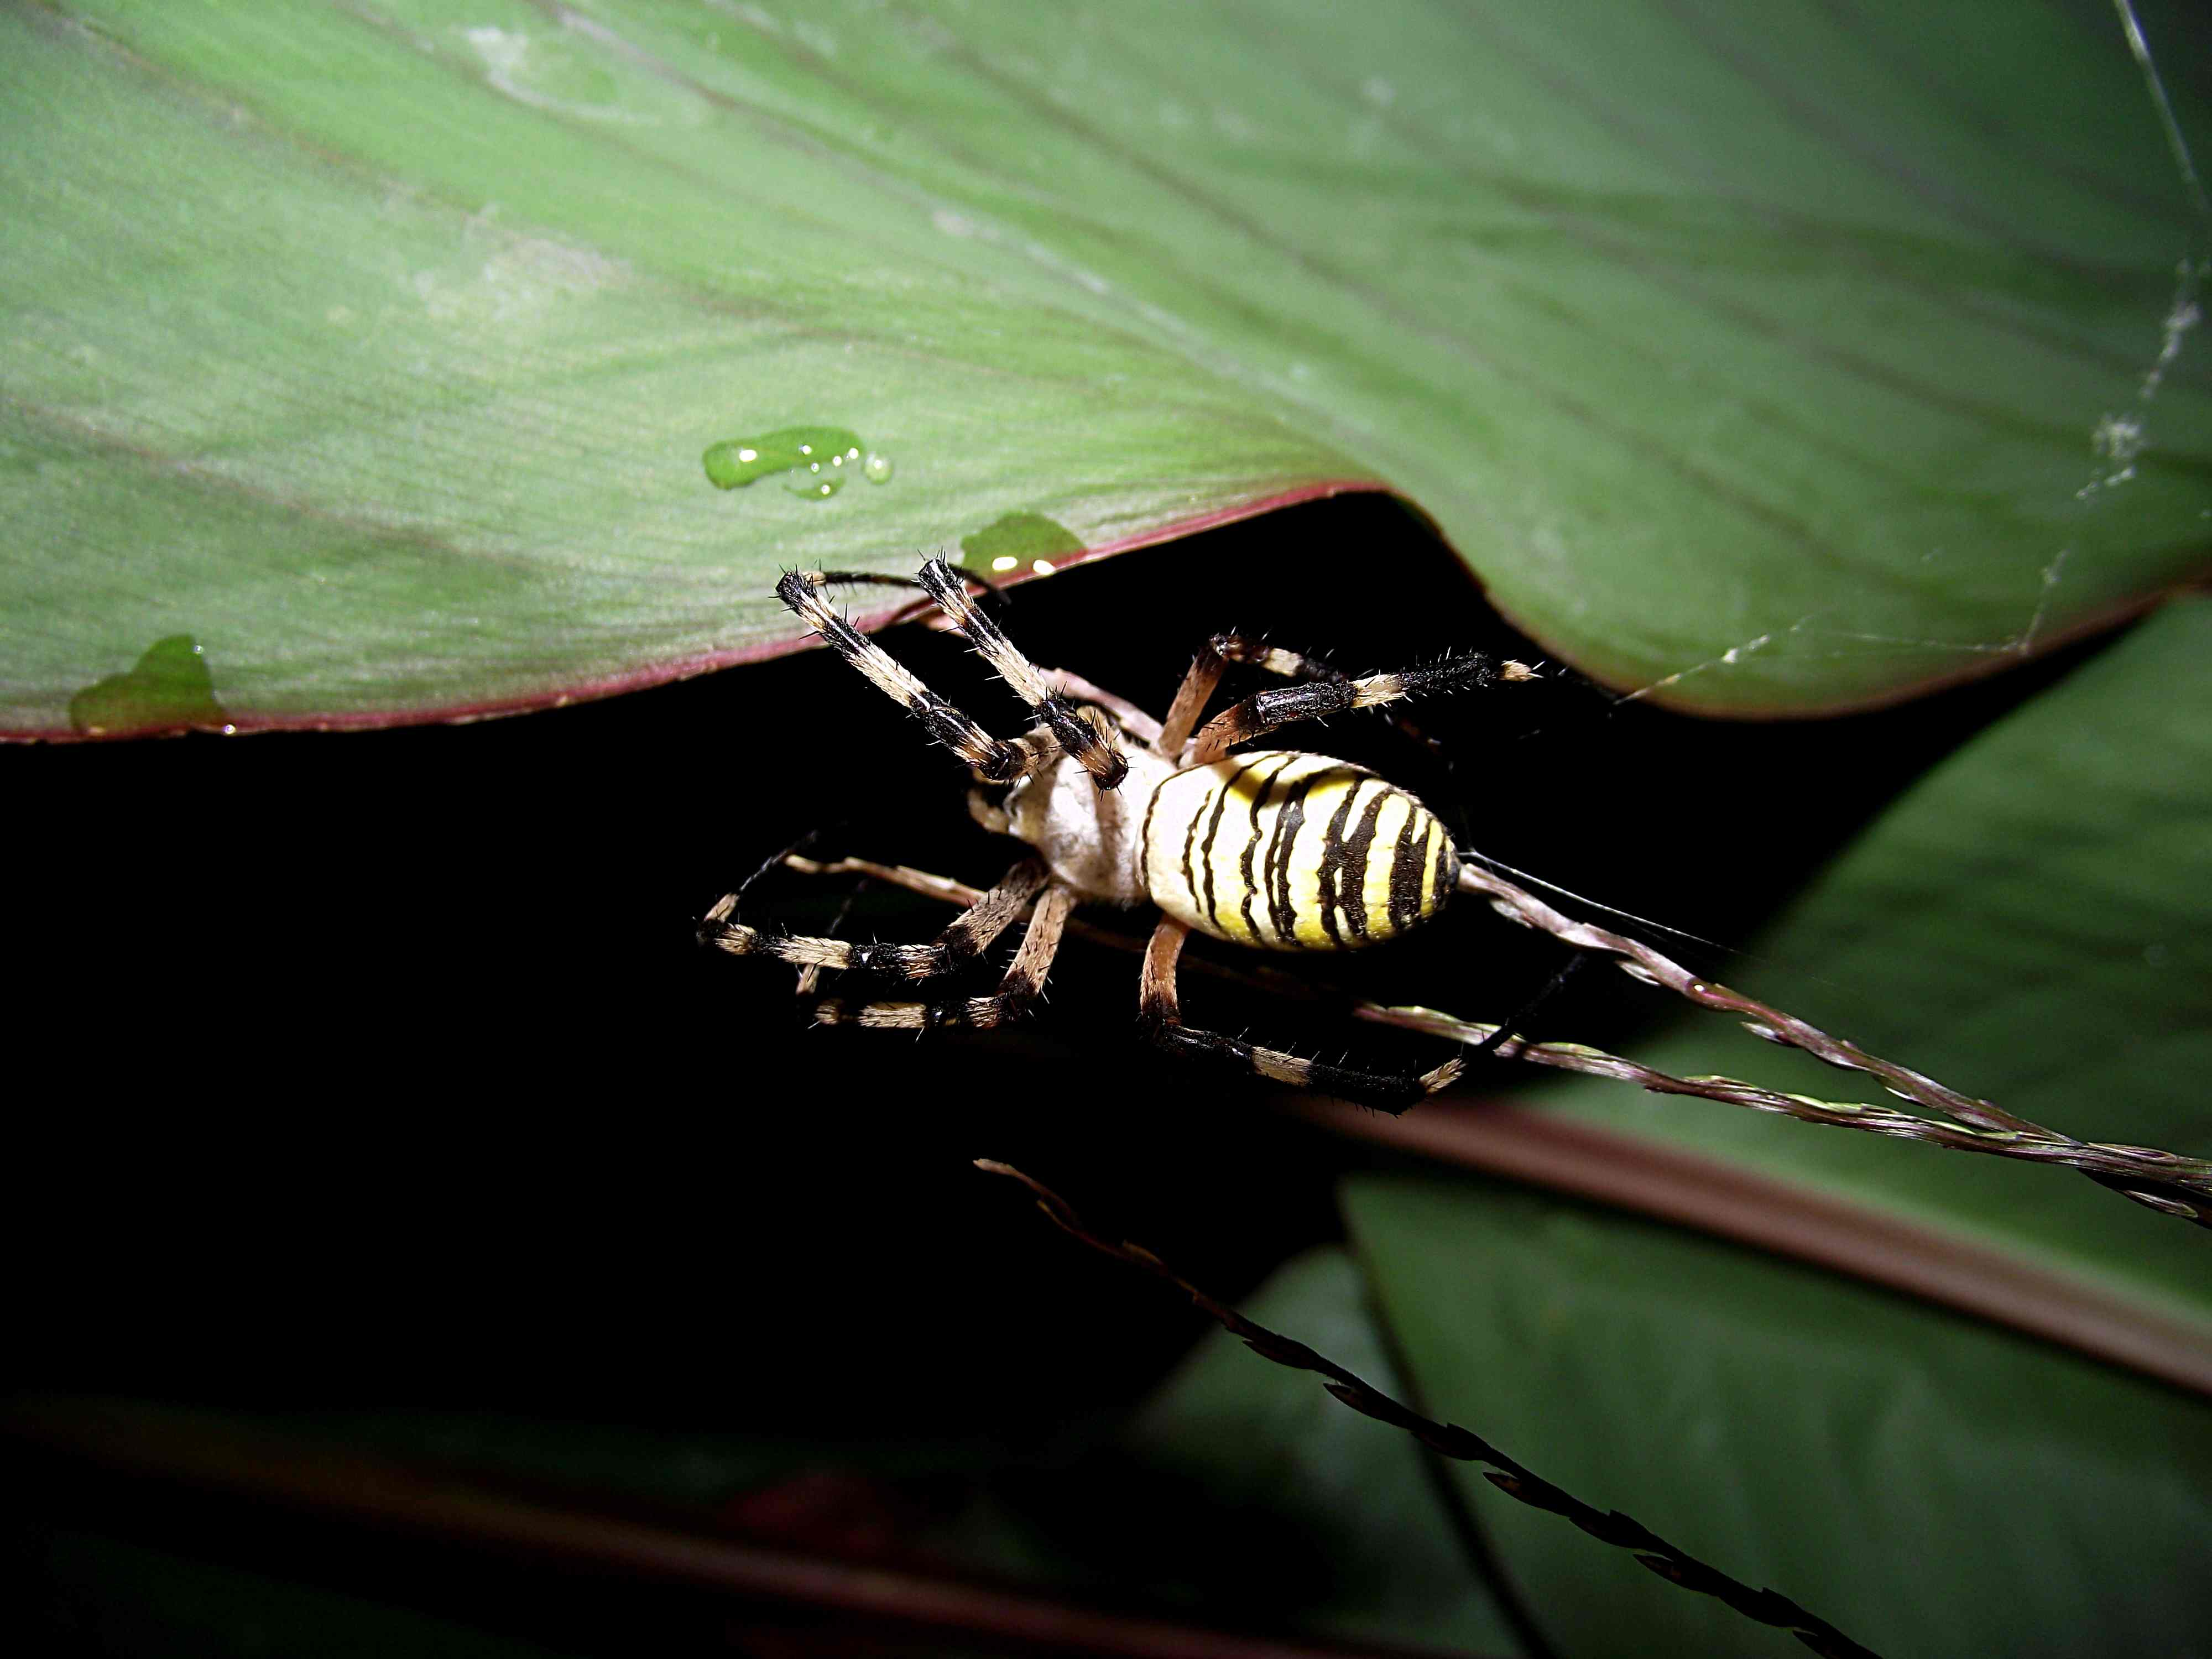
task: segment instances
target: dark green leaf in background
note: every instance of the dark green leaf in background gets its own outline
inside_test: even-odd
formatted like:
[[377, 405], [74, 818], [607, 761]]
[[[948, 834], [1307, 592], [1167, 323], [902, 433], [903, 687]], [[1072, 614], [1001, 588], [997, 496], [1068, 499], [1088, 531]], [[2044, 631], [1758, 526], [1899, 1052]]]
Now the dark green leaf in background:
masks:
[[[0, 568], [0, 723], [16, 733], [68, 732], [70, 699], [179, 634], [193, 635], [234, 724], [362, 724], [538, 705], [716, 666], [793, 639], [769, 589], [786, 565], [902, 569], [1015, 512], [1049, 517], [1095, 552], [1328, 489], [1389, 485], [1419, 504], [1547, 648], [1613, 684], [1717, 711], [1831, 708], [1999, 664], [2204, 567], [2212, 407], [2191, 302], [2207, 229], [2114, 15], [2092, 4], [1610, 3], [1526, 8], [830, 3], [800, 9], [376, 0], [346, 7], [81, 0], [0, 9], [0, 495], [12, 536]], [[838, 428], [890, 465], [886, 483], [803, 497], [772, 482], [720, 494], [700, 464], [708, 445], [802, 427]], [[2198, 41], [2187, 18], [2149, 14], [2152, 46], [2186, 66]], [[2183, 132], [2205, 131], [2188, 74], [2169, 76]]]
[[[1346, 1203], [1358, 1250], [1425, 1411], [1469, 1425], [1589, 1504], [1623, 1510], [1677, 1546], [1745, 1581], [1789, 1594], [1887, 1658], [2194, 1652], [2212, 1609], [2204, 1543], [2212, 1532], [2212, 1424], [2201, 1402], [2151, 1382], [1851, 1282], [1666, 1228], [1490, 1188], [1373, 1176], [1349, 1183]], [[1460, 1469], [1459, 1478], [1537, 1621], [1565, 1655], [1784, 1655], [1792, 1642], [1670, 1584]]]

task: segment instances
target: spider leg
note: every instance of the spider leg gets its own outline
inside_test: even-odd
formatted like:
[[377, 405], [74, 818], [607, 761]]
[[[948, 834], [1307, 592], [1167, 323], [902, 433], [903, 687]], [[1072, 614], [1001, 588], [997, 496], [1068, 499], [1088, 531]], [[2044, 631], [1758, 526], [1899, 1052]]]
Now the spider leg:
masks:
[[1164, 742], [1177, 733], [1179, 715], [1194, 722], [1227, 660], [1252, 661], [1275, 672], [1309, 673], [1315, 677], [1291, 686], [1257, 692], [1236, 704], [1200, 729], [1180, 759], [1184, 766], [1210, 765], [1233, 747], [1284, 725], [1350, 709], [1390, 703], [1417, 694], [1484, 688], [1498, 683], [1530, 680], [1536, 676], [1526, 665], [1474, 652], [1430, 665], [1352, 679], [1300, 656], [1231, 636], [1218, 636], [1209, 643], [1208, 653], [1220, 661], [1212, 668], [1212, 677], [1186, 706], [1186, 696], [1208, 665], [1204, 656], [1193, 667], [1164, 727]]
[[[1252, 665], [1292, 681], [1349, 685], [1352, 678], [1321, 659], [1269, 645], [1267, 641], [1236, 633], [1214, 635], [1201, 649], [1181, 685], [1168, 715], [1152, 741], [1155, 751], [1180, 764], [1203, 711], [1229, 664]], [[1433, 742], [1401, 715], [1395, 717], [1398, 726], [1414, 740], [1432, 745]]]
[[1179, 760], [1226, 667], [1232, 663], [1251, 665], [1292, 681], [1349, 683], [1351, 677], [1317, 659], [1270, 646], [1263, 641], [1231, 632], [1214, 635], [1205, 644], [1181, 685], [1155, 745], [1170, 760]]
[[[873, 586], [900, 587], [914, 591], [921, 596], [901, 605], [880, 624], [887, 627], [929, 614], [935, 606], [918, 577], [864, 571], [823, 571], [811, 573], [819, 586]], [[957, 574], [983, 590], [981, 603], [995, 612], [1007, 605], [1006, 594], [982, 573], [956, 566]], [[942, 627], [941, 619], [935, 625]]]
[[1000, 882], [932, 941], [923, 945], [856, 944], [830, 937], [794, 935], [750, 927], [733, 919], [738, 894], [729, 894], [712, 906], [698, 927], [701, 941], [737, 956], [765, 955], [797, 966], [881, 972], [916, 982], [941, 976], [967, 964], [991, 944], [1045, 886], [1048, 878], [1043, 861], [1031, 857], [1016, 865]]
[[1105, 713], [1130, 740], [1157, 750], [1161, 731], [1160, 722], [1132, 702], [1068, 670], [1056, 668], [1042, 670], [1044, 678], [1060, 695], [1074, 702], [1091, 704]]
[[[835, 916], [831, 920], [824, 937], [833, 939], [840, 934], [859, 896], [873, 884], [867, 878], [864, 878], [848, 890]], [[801, 998], [811, 998], [818, 993], [823, 968], [820, 963], [809, 963], [799, 968], [794, 994]]]
[[1182, 682], [1164, 718], [1153, 747], [1163, 757], [1178, 763], [1195, 730], [1199, 717], [1217, 688], [1229, 661], [1221, 647], [1227, 635], [1216, 635], [1200, 650]]
[[1464, 1071], [1464, 1060], [1457, 1055], [1421, 1074], [1373, 1073], [1304, 1058], [1185, 1024], [1180, 1016], [1176, 971], [1188, 929], [1173, 918], [1163, 918], [1154, 931], [1146, 953], [1140, 983], [1140, 1018], [1149, 1040], [1169, 1053], [1230, 1061], [1251, 1073], [1279, 1082], [1306, 1088], [1394, 1114], [1401, 1113], [1455, 1080]]
[[[822, 591], [836, 579], [830, 572], [788, 572], [777, 585], [779, 598], [846, 661], [915, 717], [936, 739], [951, 749], [986, 781], [1010, 784], [1056, 750], [1056, 744], [1030, 736], [1011, 741], [998, 738], [934, 691], [876, 643], [856, 629], [824, 599]], [[1095, 744], [1098, 738], [1087, 723], [1080, 722]], [[947, 569], [946, 580], [957, 586], [959, 580]]]
[[1585, 953], [1576, 949], [1539, 990], [1503, 1021], [1492, 1034], [1470, 1048], [1469, 1057], [1484, 1057], [1497, 1054], [1509, 1041], [1520, 1046], [1528, 1040], [1520, 1034], [1526, 1023], [1554, 999], [1587, 960]]
[[958, 629], [1032, 710], [1063, 751], [1084, 766], [1101, 790], [1115, 788], [1127, 775], [1127, 763], [1111, 737], [1079, 714], [1075, 706], [1056, 692], [1044, 674], [1017, 648], [994, 621], [982, 613], [969, 598], [961, 577], [942, 558], [932, 558], [921, 568], [920, 581]]
[[823, 1024], [851, 1024], [866, 1027], [926, 1030], [955, 1024], [988, 1030], [1023, 1016], [1039, 995], [1062, 939], [1075, 895], [1067, 888], [1049, 884], [1040, 895], [1017, 954], [995, 993], [990, 995], [939, 1002], [880, 1001], [850, 1003], [837, 998], [825, 999], [814, 1006], [814, 1022]]

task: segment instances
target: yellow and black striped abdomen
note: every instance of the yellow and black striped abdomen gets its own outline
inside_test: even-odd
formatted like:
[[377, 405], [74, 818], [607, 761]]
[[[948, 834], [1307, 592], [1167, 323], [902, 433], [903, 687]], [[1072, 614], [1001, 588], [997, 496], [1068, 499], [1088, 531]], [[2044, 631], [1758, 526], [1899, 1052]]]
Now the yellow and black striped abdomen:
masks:
[[1459, 872], [1455, 854], [1440, 822], [1414, 797], [1357, 766], [1307, 753], [1270, 750], [1241, 753], [1176, 774], [1156, 790], [1146, 820], [1143, 868], [1149, 894], [1162, 910], [1198, 930], [1229, 942], [1273, 950], [1353, 949], [1395, 937], [1438, 911]]

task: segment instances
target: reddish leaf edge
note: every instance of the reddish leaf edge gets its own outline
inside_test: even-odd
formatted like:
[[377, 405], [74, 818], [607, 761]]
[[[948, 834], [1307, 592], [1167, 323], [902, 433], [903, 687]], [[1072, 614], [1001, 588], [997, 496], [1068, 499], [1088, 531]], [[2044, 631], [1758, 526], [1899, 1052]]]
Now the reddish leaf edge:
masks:
[[1311, 1097], [1292, 1101], [1287, 1109], [1334, 1133], [1382, 1145], [1428, 1161], [1493, 1175], [1663, 1220], [1855, 1278], [2063, 1347], [2199, 1395], [2212, 1396], [2212, 1328], [2150, 1311], [2108, 1290], [1954, 1234], [1721, 1161], [1533, 1110], [1495, 1103], [1437, 1103], [1395, 1118]]
[[[1137, 532], [1057, 561], [1053, 575], [1119, 554], [1165, 544], [1309, 502], [1359, 493], [1392, 495], [1462, 563], [1501, 617], [1547, 653], [1607, 690], [1697, 718], [1768, 723], [1837, 718], [1881, 710], [2008, 672], [2086, 639], [2121, 627], [2172, 599], [2212, 592], [2212, 569], [2116, 600], [2041, 635], [2029, 649], [1980, 653], [1954, 670], [1905, 681], [1875, 694], [1823, 703], [1722, 704], [1699, 696], [1694, 677], [1673, 688], [1642, 686], [1583, 667], [1550, 635], [1542, 623], [1498, 600], [1480, 572], [1419, 502], [1376, 478], [1334, 478], [1295, 486]], [[803, 635], [657, 663], [555, 691], [514, 698], [344, 714], [236, 715], [220, 726], [191, 722], [95, 735], [67, 726], [0, 727], [0, 744], [110, 744], [198, 734], [231, 737], [270, 732], [347, 732], [470, 723], [542, 712], [625, 695], [809, 649], [820, 644]], [[869, 633], [910, 615], [910, 603], [860, 614], [854, 626]], [[996, 585], [1006, 589], [1047, 578], [1025, 573], [1007, 576]]]
[[[534, 713], [621, 696], [818, 647], [819, 642], [803, 634], [659, 663], [543, 694], [484, 702], [341, 714], [267, 715], [246, 713], [233, 714], [222, 727], [190, 722], [110, 734], [86, 733], [70, 726], [0, 728], [0, 743], [106, 744], [200, 733], [228, 737], [279, 732], [339, 732], [383, 730], [419, 725], [466, 724]], [[1373, 478], [1339, 477], [1310, 482], [1182, 518], [1094, 546], [1056, 561], [1053, 575], [1121, 553], [1172, 541], [1308, 502], [1354, 494], [1393, 494], [1389, 485]], [[910, 613], [909, 601], [857, 615], [854, 626], [871, 632]], [[1002, 589], [1048, 578], [1024, 573], [999, 580]], [[916, 553], [916, 567], [927, 554]]]
[[1418, 502], [1399, 495], [1405, 507], [1466, 566], [1499, 617], [1545, 652], [1607, 691], [1696, 718], [1764, 723], [1840, 718], [1888, 708], [2009, 672], [2086, 639], [2118, 629], [2168, 602], [2193, 594], [2212, 593], [2212, 548], [2207, 548], [2205, 568], [2115, 600], [2066, 623], [2039, 632], [2029, 648], [1976, 653], [1956, 668], [1905, 681], [1876, 693], [1819, 703], [1722, 704], [1700, 696], [1694, 675], [1672, 688], [1635, 684], [1589, 668], [1560, 644], [1540, 619], [1521, 612], [1498, 598], [1479, 568]]

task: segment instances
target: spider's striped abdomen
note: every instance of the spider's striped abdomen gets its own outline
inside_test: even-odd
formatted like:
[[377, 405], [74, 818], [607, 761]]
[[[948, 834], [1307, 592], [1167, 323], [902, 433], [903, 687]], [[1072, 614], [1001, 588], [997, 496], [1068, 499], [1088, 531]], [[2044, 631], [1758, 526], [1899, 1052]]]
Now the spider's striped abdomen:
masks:
[[1277, 950], [1356, 948], [1395, 937], [1438, 911], [1458, 875], [1456, 855], [1440, 822], [1411, 794], [1348, 763], [1301, 752], [1267, 750], [1241, 753], [1174, 775], [1157, 788], [1146, 818], [1143, 871], [1149, 895], [1163, 911], [1200, 931], [1231, 943]]

